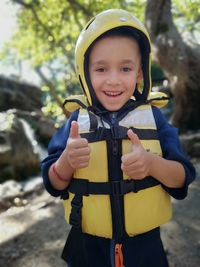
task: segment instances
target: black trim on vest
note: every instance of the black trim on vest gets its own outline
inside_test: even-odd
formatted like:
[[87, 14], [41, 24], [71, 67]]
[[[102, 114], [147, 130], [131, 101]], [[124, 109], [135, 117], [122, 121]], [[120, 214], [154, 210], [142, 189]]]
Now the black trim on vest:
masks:
[[157, 180], [150, 176], [148, 176], [141, 180], [136, 180], [130, 179], [117, 181], [101, 182], [91, 182], [87, 179], [80, 179], [74, 178], [71, 180], [69, 188], [68, 187], [69, 192], [76, 194], [80, 194], [85, 196], [89, 196], [90, 194], [101, 195], [107, 195], [120, 196], [131, 192], [136, 193], [142, 190], [159, 185], [160, 184]]
[[81, 211], [83, 205], [82, 201], [83, 203], [83, 197], [80, 193], [76, 193], [72, 201], [71, 202], [71, 211], [69, 219], [69, 223], [73, 226], [77, 228], [81, 228], [81, 224], [82, 220]]
[[95, 131], [98, 127], [98, 122], [97, 118], [95, 114], [89, 111], [88, 112], [90, 123], [90, 131]]
[[[108, 171], [109, 182], [118, 182], [123, 180], [123, 173], [121, 169], [121, 165], [122, 145], [122, 140], [118, 140], [115, 139], [106, 141], [107, 145]], [[112, 220], [113, 238], [117, 242], [121, 242], [122, 240], [126, 235], [125, 228], [124, 207], [124, 195], [120, 195], [114, 194], [116, 195], [110, 195], [111, 208]]]
[[[128, 139], [127, 134], [128, 128], [120, 126], [117, 127], [112, 125], [110, 129], [101, 127], [92, 132], [84, 133], [81, 134], [81, 137], [86, 138], [90, 143], [105, 140], [113, 140], [114, 137], [116, 140], [123, 139]], [[129, 129], [132, 129], [135, 134], [137, 134], [140, 140], [158, 140], [158, 134], [156, 130], [152, 129], [140, 129], [132, 127]]]
[[76, 103], [81, 107], [84, 109], [87, 109], [87, 106], [80, 100], [75, 98], [73, 99], [65, 99], [62, 105], [63, 107], [67, 104], [65, 103], [71, 103], [69, 102], [73, 103]]
[[168, 100], [172, 97], [166, 95], [166, 96], [157, 97], [150, 99], [149, 98], [146, 102], [146, 104], [149, 104], [154, 101], [159, 101]]

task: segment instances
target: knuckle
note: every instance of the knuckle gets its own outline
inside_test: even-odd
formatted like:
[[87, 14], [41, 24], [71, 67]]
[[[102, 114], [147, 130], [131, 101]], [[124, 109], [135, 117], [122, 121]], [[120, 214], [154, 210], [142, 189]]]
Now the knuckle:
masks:
[[86, 138], [82, 138], [82, 140], [81, 138], [82, 144], [87, 145], [88, 145], [88, 140]]
[[67, 148], [70, 149], [72, 148], [72, 143], [73, 142], [69, 141], [67, 143]]
[[88, 155], [92, 152], [91, 151], [90, 147], [88, 147], [86, 148], [86, 152]]
[[86, 162], [82, 162], [84, 163], [80, 163], [80, 168], [84, 168], [88, 166], [88, 163]]

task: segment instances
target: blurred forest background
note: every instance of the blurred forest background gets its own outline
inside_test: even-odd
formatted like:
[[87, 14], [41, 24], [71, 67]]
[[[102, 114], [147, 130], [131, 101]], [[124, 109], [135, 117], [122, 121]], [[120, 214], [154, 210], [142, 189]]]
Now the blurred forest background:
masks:
[[[200, 84], [199, 80], [200, 68], [200, 0], [108, 0], [5, 0], [0, 2], [15, 12], [15, 29], [11, 37], [0, 46], [0, 222], [0, 266], [35, 266], [35, 261], [37, 266], [64, 266], [59, 260], [59, 254], [66, 238], [69, 229], [62, 223], [62, 212], [59, 201], [50, 198], [44, 191], [40, 174], [40, 161], [45, 157], [48, 143], [55, 131], [70, 115], [68, 111], [63, 108], [62, 103], [67, 96], [82, 93], [75, 74], [74, 61], [74, 51], [76, 40], [81, 30], [91, 17], [103, 10], [111, 8], [120, 8], [128, 10], [138, 17], [147, 26], [152, 42], [152, 67], [153, 91], [165, 91], [171, 98], [167, 107], [163, 110], [171, 123], [179, 128], [182, 145], [199, 171], [200, 152]], [[164, 232], [164, 236], [171, 266], [186, 267], [193, 267], [200, 266], [200, 218], [198, 210], [199, 190], [199, 182], [195, 182], [192, 191], [193, 195], [183, 206], [175, 203], [175, 211], [179, 216], [177, 222], [168, 225]], [[185, 239], [173, 240], [173, 233], [185, 235]], [[0, 22], [2, 31], [7, 22], [2, 19], [6, 17], [2, 14]], [[176, 253], [183, 253], [183, 249], [190, 253], [180, 257]], [[194, 221], [194, 226], [188, 227], [190, 220]], [[190, 216], [182, 225], [188, 211]], [[34, 241], [30, 245], [30, 238]], [[32, 255], [33, 250], [38, 253]], [[0, 13], [5, 11], [1, 8]]]

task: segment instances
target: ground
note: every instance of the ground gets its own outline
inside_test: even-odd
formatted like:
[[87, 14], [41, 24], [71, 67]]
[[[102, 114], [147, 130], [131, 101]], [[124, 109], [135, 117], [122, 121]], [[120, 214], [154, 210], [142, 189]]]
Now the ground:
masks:
[[[60, 258], [61, 253], [70, 227], [67, 226], [63, 218], [63, 207], [61, 201], [50, 196], [44, 191], [29, 197], [27, 205], [22, 207], [12, 207], [0, 214], [0, 266], [9, 267], [66, 267], [66, 264]], [[170, 265], [170, 267], [196, 267], [200, 266], [200, 214], [199, 210], [200, 200], [200, 179], [196, 179], [196, 181], [190, 186], [188, 198], [182, 201], [173, 201], [174, 213], [173, 219], [170, 222], [163, 226], [161, 232]], [[195, 165], [199, 174], [200, 172], [200, 164]]]

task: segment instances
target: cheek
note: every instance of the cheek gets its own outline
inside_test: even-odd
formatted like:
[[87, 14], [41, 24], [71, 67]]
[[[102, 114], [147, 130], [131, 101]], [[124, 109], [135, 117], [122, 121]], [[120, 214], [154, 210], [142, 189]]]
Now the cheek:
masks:
[[91, 76], [91, 81], [93, 88], [95, 91], [99, 89], [99, 86], [100, 88], [103, 82], [101, 78], [101, 77], [95, 75], [94, 74], [92, 78]]
[[133, 79], [133, 75], [131, 78], [130, 76], [127, 80], [126, 78], [126, 84], [128, 88], [132, 90], [134, 88], [135, 88], [137, 82], [135, 76]]
[[93, 87], [94, 88], [96, 83], [96, 79], [94, 75], [90, 75], [90, 80]]

